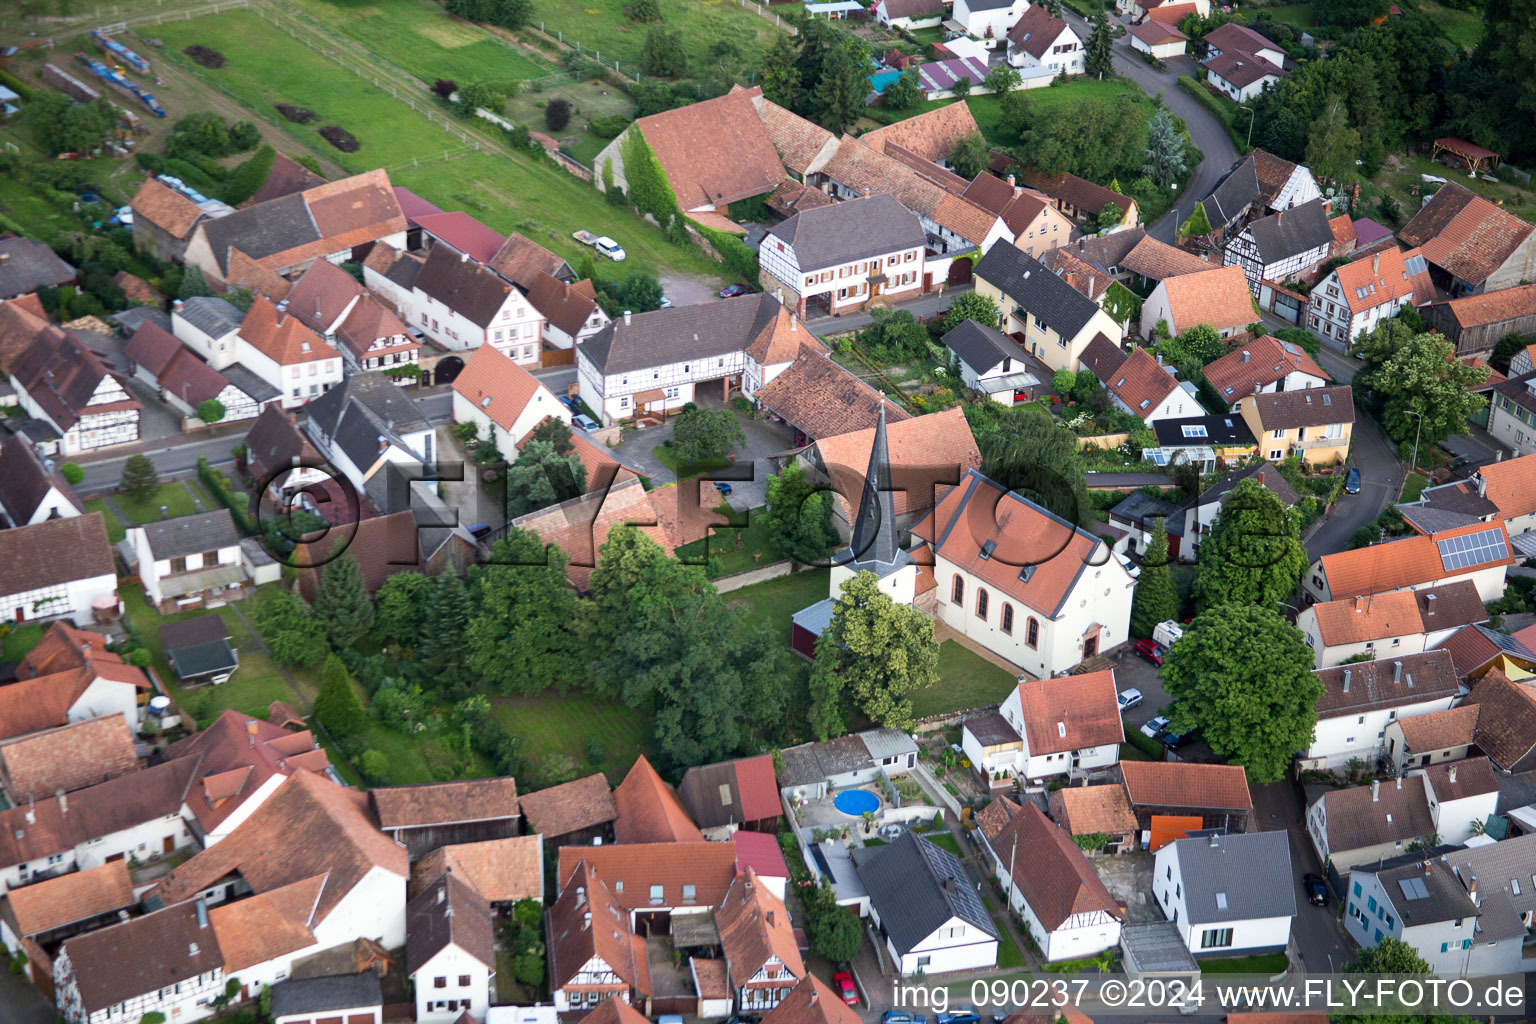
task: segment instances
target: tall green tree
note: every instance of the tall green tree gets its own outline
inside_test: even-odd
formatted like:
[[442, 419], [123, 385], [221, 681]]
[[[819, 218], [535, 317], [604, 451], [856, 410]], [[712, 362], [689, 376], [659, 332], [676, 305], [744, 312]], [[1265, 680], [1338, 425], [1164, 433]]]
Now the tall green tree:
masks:
[[256, 610], [256, 625], [274, 660], [282, 666], [302, 665], [311, 666], [318, 664], [326, 657], [328, 648], [324, 628], [306, 605], [290, 591], [280, 590], [262, 601]]
[[1095, 13], [1091, 21], [1092, 29], [1085, 45], [1085, 72], [1090, 76], [1101, 78], [1113, 76], [1113, 40], [1108, 19], [1102, 10]]
[[898, 604], [878, 587], [878, 577], [866, 570], [845, 581], [835, 605], [831, 623], [817, 645], [815, 674], [828, 670], [834, 671], [842, 682], [847, 700], [865, 716], [884, 727], [910, 728], [913, 718], [911, 694], [937, 682], [938, 644], [934, 636], [933, 620], [909, 605]]
[[915, 68], [907, 68], [886, 89], [882, 94], [882, 106], [889, 110], [904, 111], [913, 109], [923, 101], [923, 95], [920, 80]]
[[[1087, 491], [1080, 451], [1074, 433], [1028, 407], [1016, 407], [1005, 411], [993, 422], [982, 421], [980, 416], [966, 409], [983, 458], [982, 471], [992, 479], [1069, 521], [1085, 527], [1094, 522], [1095, 516]], [[1041, 552], [1048, 557], [1053, 554], [1047, 542]], [[1091, 375], [1079, 375], [1079, 387], [1084, 379], [1091, 379]], [[1063, 548], [1068, 539], [1064, 534], [1059, 542]]]
[[1299, 519], [1294, 511], [1286, 508], [1275, 494], [1251, 477], [1238, 482], [1219, 511], [1208, 535], [1201, 543], [1194, 585], [1194, 597], [1201, 611], [1229, 603], [1274, 608], [1292, 596], [1307, 565], [1306, 550], [1300, 539]]
[[800, 71], [796, 65], [797, 53], [790, 36], [783, 33], [775, 33], [774, 41], [764, 56], [761, 71], [760, 82], [765, 98], [789, 110], [799, 109], [801, 98], [801, 86]]
[[554, 686], [561, 694], [584, 680], [585, 651], [579, 621], [584, 609], [566, 581], [567, 556], [557, 545], [546, 547], [537, 534], [516, 528], [494, 543], [489, 562], [472, 570], [473, 615], [467, 626], [468, 665], [477, 678], [501, 693], [534, 694]]
[[1159, 522], [1152, 541], [1144, 553], [1143, 562], [1134, 592], [1130, 623], [1130, 634], [1135, 637], [1150, 637], [1158, 624], [1177, 617], [1179, 602], [1178, 593], [1171, 576], [1168, 539], [1163, 524]]
[[1264, 784], [1282, 779], [1295, 753], [1309, 747], [1317, 720], [1316, 705], [1324, 689], [1313, 670], [1313, 653], [1301, 633], [1272, 608], [1228, 602], [1198, 615], [1168, 652], [1159, 674], [1174, 705], [1170, 716], [1175, 730], [1196, 729], [1217, 755], [1246, 769], [1250, 783]]
[[146, 493], [159, 485], [159, 479], [157, 470], [150, 458], [143, 454], [133, 454], [126, 459], [119, 483], [119, 489], [128, 494], [137, 496]]
[[1354, 161], [1361, 148], [1361, 133], [1350, 123], [1346, 106], [1341, 98], [1335, 97], [1328, 102], [1321, 117], [1310, 129], [1306, 150], [1306, 160], [1320, 179], [1340, 181], [1354, 170]]
[[374, 624], [374, 608], [365, 585], [358, 560], [352, 552], [345, 551], [322, 568], [313, 608], [326, 633], [331, 646], [337, 651], [349, 649], [370, 632]]
[[838, 904], [836, 895], [825, 878], [820, 886], [803, 890], [803, 901], [806, 913], [806, 931], [812, 952], [837, 965], [849, 963], [856, 957], [862, 943], [863, 932], [857, 916]]
[[687, 71], [687, 52], [681, 34], [678, 30], [658, 26], [648, 31], [642, 50], [642, 65], [648, 74], [670, 78], [685, 75]]
[[967, 291], [955, 295], [946, 314], [943, 326], [946, 333], [968, 320], [973, 320], [990, 327], [997, 328], [1001, 314], [996, 303], [989, 297], [975, 291]]
[[1186, 164], [1184, 140], [1174, 123], [1172, 115], [1167, 107], [1159, 107], [1148, 125], [1147, 145], [1143, 152], [1142, 174], [1152, 178], [1159, 188], [1168, 188], [1184, 172]]
[[418, 572], [399, 572], [388, 577], [377, 592], [375, 619], [377, 634], [384, 643], [393, 644], [410, 652], [419, 646], [424, 638], [428, 621], [432, 584], [428, 577]]
[[586, 472], [580, 458], [574, 454], [559, 454], [552, 442], [530, 438], [524, 445], [513, 464], [508, 468], [506, 486], [508, 519], [515, 519], [521, 516], [579, 496], [586, 491]]
[[468, 592], [463, 579], [453, 571], [443, 571], [431, 577], [432, 587], [428, 607], [427, 627], [424, 641], [418, 651], [414, 667], [418, 681], [427, 689], [439, 692], [453, 692], [470, 685], [469, 652], [466, 638], [470, 612]]
[[863, 41], [851, 34], [841, 34], [822, 65], [813, 96], [817, 123], [839, 136], [855, 123], [863, 113], [865, 96], [869, 93], [869, 61]]
[[313, 708], [314, 716], [334, 735], [339, 738], [356, 735], [365, 727], [367, 718], [347, 669], [339, 657], [333, 653], [327, 656], [322, 669], [319, 689]]
[[1021, 160], [1051, 174], [1065, 172], [1096, 181], [1106, 181], [1119, 176], [1132, 177], [1139, 176], [1146, 133], [1144, 108], [1136, 102], [1078, 98], [1062, 103], [1053, 109], [1052, 116], [1035, 120], [1017, 153]]
[[814, 660], [808, 680], [809, 703], [806, 712], [807, 724], [819, 740], [824, 741], [843, 735], [848, 727], [848, 711], [845, 690], [846, 684], [837, 671], [837, 654], [832, 640], [824, 633], [817, 640]]
[[973, 179], [986, 170], [990, 155], [990, 150], [985, 139], [979, 131], [973, 131], [956, 142], [948, 158], [949, 165], [954, 172], [967, 179]]
[[177, 298], [183, 300], [199, 297], [211, 296], [212, 292], [206, 281], [201, 268], [196, 264], [191, 264], [184, 269], [181, 284]]
[[1023, 80], [1018, 71], [1006, 63], [1002, 63], [993, 68], [985, 80], [985, 84], [988, 89], [1000, 96], [1017, 89]]
[[675, 420], [671, 450], [679, 462], [686, 465], [721, 458], [737, 445], [745, 442], [745, 433], [737, 416], [731, 409], [702, 407], [690, 404]]
[[1469, 433], [1468, 420], [1487, 400], [1469, 389], [1487, 381], [1487, 367], [1469, 365], [1454, 358], [1455, 345], [1436, 332], [1415, 332], [1399, 318], [1383, 323], [1359, 339], [1350, 351], [1364, 362], [1354, 381], [1356, 394], [1362, 396], [1366, 408], [1378, 417], [1388, 435], [1399, 444], [1412, 444], [1417, 438], [1421, 446], [1437, 444], [1453, 435]]
[[807, 565], [824, 564], [828, 550], [836, 541], [836, 535], [831, 526], [832, 496], [830, 491], [817, 488], [807, 478], [803, 467], [798, 462], [789, 464], [779, 475], [769, 477], [767, 483], [767, 508], [761, 515], [765, 516], [770, 539], [779, 552]]

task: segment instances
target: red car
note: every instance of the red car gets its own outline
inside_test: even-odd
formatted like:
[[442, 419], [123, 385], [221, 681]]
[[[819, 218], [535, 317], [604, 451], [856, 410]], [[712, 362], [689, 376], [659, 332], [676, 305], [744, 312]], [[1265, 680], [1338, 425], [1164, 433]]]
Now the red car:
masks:
[[834, 974], [832, 979], [834, 988], [846, 1004], [856, 1008], [859, 1004], [859, 998], [850, 973], [846, 971], [839, 971]]
[[1154, 665], [1161, 666], [1166, 652], [1164, 648], [1149, 638], [1144, 638], [1137, 641], [1135, 645], [1135, 653]]

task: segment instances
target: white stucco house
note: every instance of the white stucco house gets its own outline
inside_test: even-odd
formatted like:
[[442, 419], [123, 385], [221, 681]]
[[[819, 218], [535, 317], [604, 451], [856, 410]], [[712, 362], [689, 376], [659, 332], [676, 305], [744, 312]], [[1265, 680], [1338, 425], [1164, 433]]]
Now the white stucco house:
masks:
[[[1175, 924], [1192, 954], [1197, 958], [1285, 951], [1296, 908], [1288, 835], [1284, 830], [1184, 838], [1163, 846], [1154, 856], [1153, 899], [1168, 920]], [[1283, 878], [1288, 884], [1271, 884]]]
[[490, 1000], [490, 982], [496, 967], [493, 926], [489, 905], [470, 884], [451, 874], [446, 874], [423, 887], [407, 906], [407, 972], [414, 985], [416, 1020], [430, 1024], [450, 1024], [466, 1012], [483, 1020]]
[[1474, 584], [1467, 580], [1459, 580], [1444, 586], [1358, 596], [1336, 601], [1314, 603], [1297, 615], [1296, 624], [1315, 653], [1315, 668], [1323, 669], [1363, 658], [1378, 660], [1398, 659], [1435, 648], [1462, 627], [1489, 619]]
[[943, 344], [960, 360], [961, 382], [967, 387], [986, 395], [991, 400], [1009, 407], [1031, 401], [1042, 387], [1040, 376], [1031, 371], [1023, 350], [994, 327], [967, 320], [944, 335]]
[[1029, 934], [1034, 938], [1048, 962], [1080, 959], [1118, 946], [1124, 912], [1067, 831], [1061, 825], [1048, 819], [1034, 803], [1027, 803], [989, 843], [994, 874], [1005, 891], [1010, 907], [1023, 918]]
[[998, 932], [959, 858], [909, 830], [857, 865], [858, 875], [869, 895], [869, 918], [894, 967], [905, 977], [992, 968], [997, 961]]
[[873, 11], [877, 21], [890, 27], [914, 30], [938, 26], [943, 19], [946, 7], [941, 0], [878, 0]]
[[1104, 383], [1116, 408], [1137, 417], [1149, 427], [1160, 420], [1202, 415], [1205, 408], [1198, 402], [1196, 386], [1191, 382], [1177, 380], [1173, 367], [1162, 363], [1148, 349], [1138, 347], [1110, 373]]
[[386, 515], [411, 507], [411, 491], [430, 488], [420, 482], [429, 476], [436, 459], [436, 436], [432, 425], [415, 401], [377, 370], [350, 376], [339, 386], [309, 406], [305, 429], [316, 449], [347, 478], [360, 495], [366, 493], [380, 513]]
[[1399, 719], [1448, 710], [1461, 694], [1461, 686], [1449, 651], [1439, 650], [1321, 669], [1316, 673], [1325, 690], [1317, 705], [1318, 718], [1311, 743], [1298, 761], [1302, 769], [1332, 770], [1356, 758], [1370, 765], [1387, 750], [1387, 727]]
[[1406, 306], [1422, 305], [1432, 300], [1435, 293], [1423, 255], [1416, 249], [1405, 252], [1395, 246], [1337, 268], [1321, 279], [1308, 295], [1306, 325], [1308, 329], [1341, 346], [1348, 346], [1382, 322], [1393, 318]]
[[135, 553], [147, 600], [164, 614], [201, 607], [215, 607], [243, 596], [247, 576], [241, 564], [240, 536], [229, 509], [217, 510], [149, 523], [127, 530], [127, 542]]
[[236, 338], [237, 361], [282, 393], [282, 408], [297, 408], [320, 396], [342, 381], [345, 372], [342, 354], [297, 318], [288, 314], [286, 302], [273, 303], [259, 296], [245, 315]]
[[204, 359], [213, 369], [221, 371], [239, 360], [238, 335], [244, 314], [225, 299], [211, 296], [200, 296], [185, 300], [175, 300], [172, 304], [172, 333], [177, 339]]
[[919, 218], [890, 195], [882, 194], [805, 210], [777, 224], [760, 244], [760, 282], [765, 292], [782, 293], [782, 299], [801, 318], [855, 311], [882, 297], [894, 302], [922, 294], [926, 235]]
[[1035, 4], [1028, 7], [1020, 18], [1007, 32], [1007, 61], [1013, 67], [1023, 69], [1039, 69], [1061, 75], [1075, 75], [1084, 73], [1085, 51], [1083, 40], [1063, 19], [1051, 14], [1044, 5]]
[[999, 715], [1017, 738], [1017, 745], [968, 727], [962, 730], [962, 746], [975, 769], [985, 776], [1037, 780], [1059, 775], [1076, 777], [1112, 766], [1119, 762], [1119, 746], [1124, 736], [1113, 669], [1073, 676], [1063, 676], [1019, 683], [1001, 704]]
[[86, 508], [51, 459], [46, 462], [26, 439], [18, 437], [0, 449], [0, 522], [8, 528], [33, 525], [57, 518], [71, 518], [85, 514]]
[[435, 246], [414, 276], [409, 291], [399, 291], [402, 319], [448, 350], [461, 351], [485, 345], [494, 346], [523, 366], [539, 366], [544, 318], [519, 288], [462, 254], [456, 254], [446, 246]]
[[483, 346], [470, 359], [453, 383], [453, 419], [455, 423], [471, 422], [477, 425], [478, 436], [493, 438], [498, 450], [510, 458], [520, 442], [543, 420], [553, 417], [569, 425], [572, 417], [571, 411], [547, 386], [493, 347]]
[[1028, 0], [954, 0], [950, 19], [944, 22], [945, 29], [957, 35], [967, 35], [979, 40], [990, 49], [996, 48], [1006, 35], [1008, 29], [1019, 20], [1029, 6]]

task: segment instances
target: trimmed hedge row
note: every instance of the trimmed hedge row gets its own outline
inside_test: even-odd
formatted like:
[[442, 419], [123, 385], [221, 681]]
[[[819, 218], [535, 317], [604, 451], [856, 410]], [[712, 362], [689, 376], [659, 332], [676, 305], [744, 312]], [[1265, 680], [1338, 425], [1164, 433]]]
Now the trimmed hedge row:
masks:
[[257, 531], [249, 515], [247, 504], [235, 495], [223, 473], [213, 469], [206, 457], [199, 456], [197, 467], [198, 475], [213, 497], [229, 509], [238, 529], [247, 536], [255, 536]]
[[747, 246], [739, 236], [692, 222], [695, 228], [719, 253], [727, 269], [741, 277], [755, 288], [759, 280], [759, 265], [758, 254]]

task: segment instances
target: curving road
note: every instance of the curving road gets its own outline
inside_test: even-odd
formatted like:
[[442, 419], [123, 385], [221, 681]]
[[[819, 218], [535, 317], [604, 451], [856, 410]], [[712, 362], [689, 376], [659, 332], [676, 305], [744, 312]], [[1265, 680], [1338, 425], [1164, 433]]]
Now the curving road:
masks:
[[[1164, 103], [1172, 113], [1184, 120], [1192, 140], [1203, 155], [1203, 160], [1187, 183], [1183, 194], [1169, 211], [1146, 230], [1157, 239], [1172, 244], [1177, 227], [1193, 212], [1195, 204], [1210, 192], [1220, 178], [1236, 161], [1239, 155], [1224, 127], [1216, 117], [1194, 97], [1183, 91], [1176, 82], [1180, 74], [1193, 74], [1196, 64], [1188, 57], [1167, 61], [1168, 70], [1161, 72], [1144, 63], [1129, 44], [1129, 34], [1114, 41], [1114, 68], [1117, 73], [1137, 83], [1152, 97], [1162, 92]], [[1085, 41], [1091, 31], [1091, 24], [1069, 9], [1063, 9], [1064, 18]], [[1124, 24], [1124, 19], [1112, 19], [1112, 23]]]

